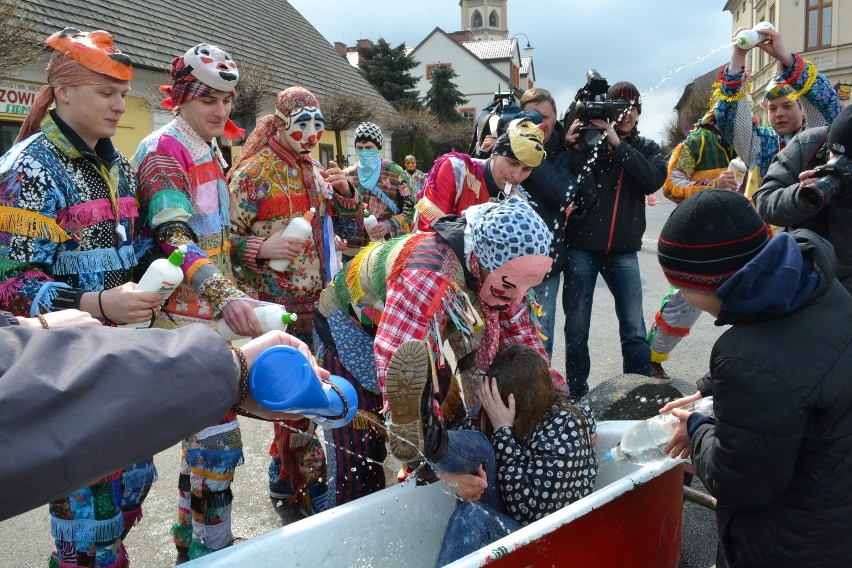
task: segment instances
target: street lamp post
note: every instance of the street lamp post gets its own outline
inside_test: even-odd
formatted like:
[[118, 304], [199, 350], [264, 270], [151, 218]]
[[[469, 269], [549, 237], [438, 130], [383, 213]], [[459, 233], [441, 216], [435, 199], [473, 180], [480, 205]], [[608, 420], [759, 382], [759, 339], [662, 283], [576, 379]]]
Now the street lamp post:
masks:
[[516, 33], [509, 39], [515, 39], [519, 36], [523, 36], [526, 40], [527, 42], [526, 47], [523, 48], [527, 55], [529, 57], [534, 49], [534, 47], [530, 45], [530, 41], [527, 35], [523, 33]]

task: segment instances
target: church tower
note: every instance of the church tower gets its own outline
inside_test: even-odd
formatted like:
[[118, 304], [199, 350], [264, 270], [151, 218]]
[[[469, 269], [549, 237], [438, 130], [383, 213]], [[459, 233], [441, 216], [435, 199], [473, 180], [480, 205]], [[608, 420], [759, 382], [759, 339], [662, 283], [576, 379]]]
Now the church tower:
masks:
[[474, 39], [481, 40], [508, 39], [507, 10], [507, 0], [460, 0], [461, 14], [461, 29], [472, 33]]

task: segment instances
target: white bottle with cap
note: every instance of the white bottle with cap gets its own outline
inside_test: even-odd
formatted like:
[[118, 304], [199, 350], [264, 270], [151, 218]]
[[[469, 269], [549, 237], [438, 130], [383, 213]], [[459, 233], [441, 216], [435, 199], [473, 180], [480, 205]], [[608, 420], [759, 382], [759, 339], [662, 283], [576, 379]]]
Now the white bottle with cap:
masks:
[[742, 30], [735, 35], [734, 43], [736, 46], [744, 50], [748, 50], [754, 47], [759, 43], [767, 38], [767, 34], [761, 33], [762, 30], [770, 29], [774, 30], [775, 29], [772, 23], [767, 21], [758, 23], [753, 29]]
[[[180, 267], [186, 257], [186, 247], [182, 246], [172, 252], [168, 258], [160, 258], [152, 262], [140, 280], [135, 289], [141, 291], [159, 293], [164, 304], [174, 291], [183, 281], [183, 272]], [[126, 324], [117, 327], [142, 329], [151, 327], [151, 321]]]
[[[288, 324], [297, 320], [297, 314], [290, 313], [280, 306], [274, 305], [263, 305], [252, 308], [260, 323], [263, 333], [275, 330], [286, 331]], [[232, 341], [244, 338], [245, 336], [238, 335], [231, 329], [223, 319], [217, 323], [217, 332], [227, 341]]]
[[744, 179], [747, 172], [747, 168], [744, 162], [741, 158], [737, 157], [730, 161], [727, 169], [734, 173], [737, 186], [739, 187], [742, 183]]
[[[282, 232], [282, 236], [287, 237], [293, 237], [301, 239], [307, 239], [312, 235], [313, 229], [311, 223], [315, 214], [316, 210], [312, 207], [304, 216], [293, 218]], [[290, 260], [280, 259], [274, 259], [269, 261], [269, 267], [273, 270], [280, 272], [286, 270], [290, 264]]]
[[370, 231], [377, 226], [379, 222], [375, 215], [365, 208], [364, 213], [363, 223], [368, 235], [372, 241], [381, 240], [381, 239], [374, 239]]

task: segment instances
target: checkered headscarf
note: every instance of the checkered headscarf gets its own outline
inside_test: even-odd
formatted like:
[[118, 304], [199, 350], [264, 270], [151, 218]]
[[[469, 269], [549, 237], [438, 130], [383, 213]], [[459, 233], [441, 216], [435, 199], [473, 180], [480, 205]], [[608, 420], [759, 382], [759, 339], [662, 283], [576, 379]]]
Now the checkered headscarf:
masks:
[[371, 122], [362, 122], [356, 129], [354, 138], [356, 143], [360, 141], [366, 141], [373, 142], [380, 150], [383, 145], [383, 135], [379, 126]]
[[490, 207], [477, 210], [470, 222], [473, 239], [473, 248], [483, 268], [489, 272], [516, 258], [527, 255], [535, 255], [548, 256], [552, 235], [539, 215], [521, 198], [514, 196]]

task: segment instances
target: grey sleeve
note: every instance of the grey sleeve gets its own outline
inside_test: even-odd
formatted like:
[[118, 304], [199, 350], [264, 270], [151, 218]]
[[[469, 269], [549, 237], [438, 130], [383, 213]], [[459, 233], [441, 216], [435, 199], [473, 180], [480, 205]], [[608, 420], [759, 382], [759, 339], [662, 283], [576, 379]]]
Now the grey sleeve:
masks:
[[[810, 204], [801, 197], [799, 190], [799, 174], [804, 171], [816, 147], [810, 140], [813, 134], [809, 130], [807, 133], [794, 137], [786, 147], [779, 152], [769, 167], [760, 187], [753, 197], [753, 202], [758, 213], [766, 222], [783, 227], [789, 227], [799, 224], [817, 213], [822, 207]], [[803, 137], [810, 142], [802, 145]]]
[[214, 332], [199, 324], [176, 330], [132, 330], [92, 327], [65, 328], [48, 331], [36, 328], [0, 328], [0, 449], [0, 487], [15, 488], [0, 499], [0, 521], [68, 494], [99, 478], [167, 448], [186, 437], [221, 420], [236, 399], [237, 371], [229, 348]]

